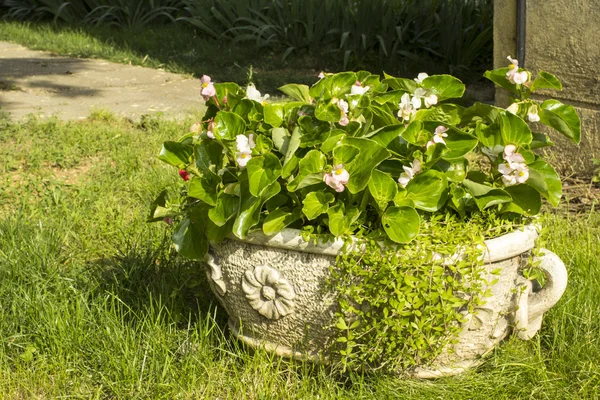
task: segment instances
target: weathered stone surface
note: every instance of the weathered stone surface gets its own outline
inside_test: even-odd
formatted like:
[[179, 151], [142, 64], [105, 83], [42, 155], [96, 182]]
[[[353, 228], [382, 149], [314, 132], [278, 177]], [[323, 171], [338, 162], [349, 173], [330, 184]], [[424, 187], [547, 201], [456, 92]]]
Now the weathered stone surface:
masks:
[[39, 115], [43, 117], [54, 115], [62, 119], [79, 119], [87, 117], [92, 109], [104, 109], [135, 120], [144, 114], [162, 112], [170, 117], [180, 118], [204, 107], [200, 92], [200, 81], [190, 77], [153, 69], [113, 63], [101, 60], [79, 59], [55, 56], [47, 52], [29, 50], [21, 46], [0, 41], [0, 109], [11, 114], [12, 118], [17, 120], [29, 114]]
[[[573, 172], [589, 173], [592, 167], [592, 158], [600, 158], [600, 43], [597, 39], [600, 22], [599, 4], [597, 0], [527, 0], [526, 53], [525, 66], [534, 73], [543, 70], [555, 74], [563, 84], [563, 92], [547, 92], [535, 98], [541, 101], [551, 97], [576, 107], [582, 119], [582, 142], [579, 148], [558, 135], [551, 135], [557, 145], [551, 151], [555, 156], [559, 171], [566, 175]], [[516, 56], [516, 0], [494, 0], [494, 68], [507, 66], [506, 55]], [[503, 89], [498, 89], [496, 95], [496, 103], [500, 106], [506, 107], [509, 103], [508, 95]]]
[[[229, 324], [236, 336], [251, 346], [260, 347], [285, 357], [304, 358], [319, 362], [328, 361], [329, 354], [324, 353], [332, 337], [329, 328], [333, 323], [336, 310], [335, 295], [326, 285], [335, 256], [340, 249], [338, 241], [322, 244], [310, 244], [302, 240], [298, 230], [286, 229], [271, 239], [255, 232], [248, 241], [227, 240], [212, 245], [207, 261], [207, 273], [217, 297], [229, 314]], [[516, 328], [520, 338], [529, 339], [540, 327], [542, 314], [559, 300], [566, 287], [566, 270], [558, 257], [547, 251], [541, 259], [541, 268], [546, 272], [548, 284], [539, 292], [533, 292], [531, 282], [519, 274], [538, 235], [533, 227], [529, 227], [487, 242], [483, 254], [487, 263], [483, 279], [490, 284], [491, 295], [473, 316], [466, 314], [467, 320], [454, 345], [448, 346], [432, 365], [422, 366], [411, 372], [414, 377], [428, 378], [457, 374], [480, 362], [481, 356], [489, 351]]]

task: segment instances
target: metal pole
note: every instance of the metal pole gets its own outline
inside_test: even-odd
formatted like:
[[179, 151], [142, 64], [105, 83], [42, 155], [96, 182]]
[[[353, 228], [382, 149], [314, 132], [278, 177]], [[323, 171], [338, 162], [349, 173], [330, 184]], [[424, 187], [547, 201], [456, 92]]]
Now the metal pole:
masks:
[[519, 62], [519, 67], [525, 68], [526, 46], [526, 0], [517, 0], [517, 13], [516, 17], [517, 31], [517, 52], [516, 57]]

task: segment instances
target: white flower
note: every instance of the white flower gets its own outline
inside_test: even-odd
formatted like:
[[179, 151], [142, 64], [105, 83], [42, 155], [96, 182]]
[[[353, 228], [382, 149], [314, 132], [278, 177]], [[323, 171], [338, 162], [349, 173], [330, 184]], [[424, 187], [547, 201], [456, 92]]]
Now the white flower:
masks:
[[253, 140], [253, 134], [250, 134], [248, 138], [244, 135], [236, 135], [236, 148], [237, 146], [236, 160], [239, 166], [243, 168], [252, 157], [252, 150], [250, 150], [256, 146]]
[[498, 170], [502, 175], [502, 181], [507, 186], [523, 183], [528, 179], [529, 175], [528, 168], [522, 155], [516, 152], [516, 145], [510, 144], [504, 148], [504, 158], [507, 162], [498, 165]]
[[347, 184], [350, 176], [348, 172], [341, 163], [338, 165], [333, 167], [332, 174], [333, 179], [343, 184]]
[[[398, 117], [404, 120], [404, 121], [408, 121], [410, 118], [416, 114], [416, 110], [411, 101], [410, 95], [406, 92], [401, 98], [399, 105]], [[417, 99], [419, 102], [418, 106], [420, 106], [420, 100]]]
[[515, 167], [515, 179], [517, 183], [523, 183], [527, 180], [529, 176], [528, 167], [524, 164], [516, 164]]
[[213, 132], [211, 131], [207, 131], [206, 133], [208, 138], [213, 139], [215, 139], [215, 136]]
[[529, 79], [529, 75], [526, 71], [518, 72], [518, 60], [511, 58], [509, 55], [507, 58], [510, 62], [509, 69], [506, 76], [509, 81], [514, 84], [525, 84]]
[[370, 88], [371, 87], [367, 86], [363, 87], [359, 81], [356, 81], [355, 85], [352, 86], [351, 91], [351, 95], [362, 95], [367, 92]]
[[429, 77], [430, 76], [426, 73], [419, 73], [417, 78], [414, 79], [417, 83], [421, 84], [423, 80]]
[[246, 97], [251, 100], [256, 101], [262, 104], [270, 97], [268, 94], [261, 96], [261, 93], [257, 90], [253, 84], [249, 84], [246, 90]]
[[251, 152], [242, 151], [236, 153], [236, 160], [238, 164], [242, 168], [246, 166], [248, 162], [252, 157]]
[[428, 147], [434, 144], [439, 143], [446, 145], [446, 143], [444, 139], [444, 137], [448, 137], [447, 130], [448, 132], [448, 128], [443, 126], [438, 126], [435, 130], [434, 135], [432, 140], [428, 142], [426, 147]]
[[202, 128], [202, 126], [200, 122], [196, 122], [190, 126], [190, 132], [192, 132], [196, 133], [201, 132]]
[[403, 166], [405, 172], [401, 173], [400, 177], [399, 177], [398, 181], [402, 187], [406, 187], [410, 180], [417, 174], [421, 171], [421, 161], [417, 159], [414, 159], [410, 166], [411, 167]]
[[533, 105], [529, 108], [527, 117], [530, 122], [539, 122], [540, 120], [540, 118], [538, 114], [538, 109], [536, 105]]
[[518, 109], [519, 111], [519, 107], [518, 103], [512, 103], [506, 110], [509, 112], [514, 115], [517, 115]]
[[349, 107], [348, 103], [344, 100], [339, 100], [337, 104], [340, 109], [342, 110], [343, 114], [347, 114], [348, 113]]
[[437, 104], [438, 99], [436, 95], [425, 89], [421, 88], [417, 88], [414, 93], [414, 97], [418, 99], [419, 99], [418, 106], [415, 106], [415, 108], [419, 108], [421, 104], [420, 98], [421, 100], [422, 98], [426, 108], [428, 108], [432, 106], [433, 105]]
[[325, 76], [324, 72], [320, 72], [318, 75], [318, 78], [321, 79], [325, 77]]
[[325, 173], [323, 177], [323, 181], [330, 187], [339, 192], [343, 192], [348, 181], [350, 177], [348, 172], [341, 163], [340, 165], [334, 166], [331, 173]]

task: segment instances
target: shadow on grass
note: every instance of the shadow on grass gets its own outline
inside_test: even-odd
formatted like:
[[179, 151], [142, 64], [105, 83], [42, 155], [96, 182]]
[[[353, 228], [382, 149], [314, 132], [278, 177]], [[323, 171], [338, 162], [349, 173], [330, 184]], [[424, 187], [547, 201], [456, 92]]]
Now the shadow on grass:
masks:
[[207, 314], [216, 315], [216, 321], [222, 330], [227, 328], [227, 316], [210, 289], [203, 263], [188, 260], [176, 254], [171, 248], [171, 240], [166, 234], [158, 245], [145, 244], [140, 240], [132, 240], [123, 249], [118, 249], [112, 257], [89, 262], [95, 286], [95, 293], [101, 295], [109, 294], [115, 296], [132, 311], [129, 318], [138, 318], [158, 308], [163, 310], [167, 321], [183, 328], [189, 324], [194, 324], [203, 319]]

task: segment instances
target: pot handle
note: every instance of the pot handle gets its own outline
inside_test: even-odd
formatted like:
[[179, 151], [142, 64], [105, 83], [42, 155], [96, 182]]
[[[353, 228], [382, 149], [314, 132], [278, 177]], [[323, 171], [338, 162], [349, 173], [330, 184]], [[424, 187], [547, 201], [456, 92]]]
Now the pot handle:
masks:
[[534, 262], [539, 262], [539, 267], [544, 273], [546, 277], [546, 283], [544, 287], [537, 292], [532, 291], [532, 282], [524, 279], [525, 288], [520, 295], [518, 302], [518, 307], [515, 313], [515, 326], [517, 331], [517, 335], [520, 339], [527, 340], [534, 336], [540, 328], [543, 314], [558, 302], [562, 296], [566, 288], [568, 278], [565, 266], [561, 259], [554, 253], [546, 249], [541, 249], [540, 255], [534, 257]]

